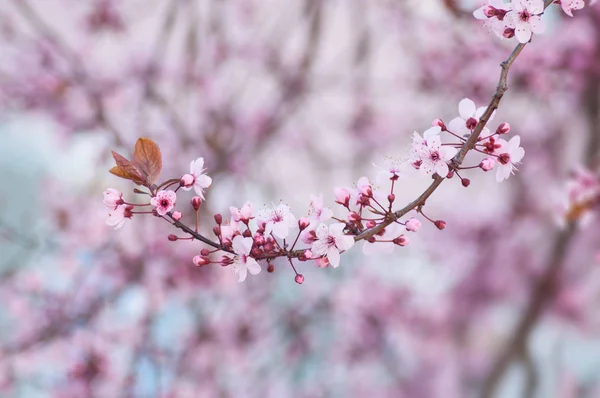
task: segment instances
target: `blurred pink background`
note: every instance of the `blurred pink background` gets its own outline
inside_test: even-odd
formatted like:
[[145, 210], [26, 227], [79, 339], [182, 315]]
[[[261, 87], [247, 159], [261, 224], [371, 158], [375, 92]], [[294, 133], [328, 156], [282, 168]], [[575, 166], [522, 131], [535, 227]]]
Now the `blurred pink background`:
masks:
[[[434, 119], [452, 120], [463, 97], [486, 106], [496, 88], [500, 67], [517, 42], [498, 40], [470, 15], [482, 2], [449, 0], [248, 0], [226, 1], [188, 0], [5, 0], [0, 6], [0, 183], [0, 395], [4, 397], [526, 397], [600, 397], [600, 282], [598, 225], [594, 221], [571, 228], [560, 226], [557, 211], [570, 172], [584, 166], [597, 172], [600, 146], [600, 7], [586, 7], [569, 19], [554, 5], [545, 13], [549, 30], [527, 46], [510, 71], [508, 91], [494, 120], [508, 121], [527, 152], [517, 174], [499, 185], [491, 173], [471, 172], [469, 188], [446, 182], [428, 202], [428, 212], [448, 223], [444, 232], [426, 224], [405, 248], [397, 248], [392, 256], [364, 257], [359, 244], [344, 255], [339, 269], [300, 265], [307, 281], [297, 286], [290, 270], [263, 272], [239, 285], [229, 270], [213, 265], [197, 269], [191, 262], [200, 245], [166, 240], [172, 228], [152, 217], [135, 217], [117, 232], [106, 226], [102, 192], [110, 186], [131, 195], [132, 185], [109, 174], [111, 149], [129, 155], [137, 137], [150, 137], [160, 145], [164, 159], [163, 177], [177, 178], [188, 171], [190, 161], [203, 155], [213, 183], [202, 206], [202, 225], [209, 236], [213, 215], [250, 200], [258, 204], [287, 203], [297, 215], [306, 213], [311, 194], [321, 194], [333, 208], [333, 187], [350, 185], [362, 176], [373, 177], [384, 156], [407, 156], [413, 131], [425, 131]], [[429, 179], [417, 176], [401, 181], [397, 203], [409, 203], [428, 185]]]

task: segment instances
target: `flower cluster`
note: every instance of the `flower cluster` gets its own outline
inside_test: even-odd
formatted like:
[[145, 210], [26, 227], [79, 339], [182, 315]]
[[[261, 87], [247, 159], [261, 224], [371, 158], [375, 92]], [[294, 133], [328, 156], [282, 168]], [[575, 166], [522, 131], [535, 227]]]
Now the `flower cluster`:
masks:
[[[475, 18], [483, 21], [484, 25], [501, 38], [510, 38], [515, 37], [521, 43], [527, 43], [531, 39], [533, 34], [540, 34], [545, 32], [545, 24], [541, 17], [544, 12], [545, 6], [543, 0], [513, 0], [507, 3], [501, 0], [489, 0], [489, 4], [478, 8], [473, 14]], [[585, 5], [583, 0], [562, 0], [556, 2], [560, 4], [562, 9], [568, 16], [572, 17], [574, 10], [582, 9]]]
[[[459, 103], [459, 115], [447, 125], [440, 119], [436, 119], [431, 127], [422, 134], [415, 132], [409, 156], [405, 158], [386, 158], [383, 166], [374, 165], [377, 170], [377, 186], [366, 176], [360, 177], [352, 187], [338, 187], [333, 190], [335, 202], [340, 207], [337, 212], [326, 206], [323, 195], [312, 195], [305, 215], [297, 217], [288, 205], [279, 203], [255, 213], [254, 205], [248, 201], [240, 208], [230, 206], [228, 220], [218, 213], [214, 217], [215, 225], [212, 229], [216, 242], [199, 233], [198, 211], [213, 180], [205, 173], [204, 158], [199, 158], [191, 162], [189, 173], [156, 185], [155, 181], [162, 165], [159, 147], [147, 138], [140, 139], [136, 145], [132, 162], [113, 152], [117, 166], [110, 171], [114, 174], [146, 187], [148, 191], [135, 190], [136, 193], [149, 195], [150, 201], [140, 204], [126, 203], [121, 193], [109, 188], [105, 193], [104, 203], [112, 209], [106, 223], [119, 227], [134, 214], [150, 214], [165, 219], [188, 235], [181, 237], [169, 235], [169, 240], [199, 240], [208, 246], [191, 259], [196, 266], [215, 264], [231, 268], [240, 282], [245, 280], [248, 274], [257, 275], [265, 266], [268, 272], [275, 271], [276, 259], [284, 258], [294, 272], [296, 282], [302, 283], [305, 277], [296, 270], [297, 263], [311, 263], [320, 268], [331, 266], [336, 269], [341, 263], [341, 254], [354, 246], [356, 241], [363, 241], [363, 254], [391, 253], [396, 246], [405, 246], [410, 243], [406, 233], [416, 233], [425, 219], [441, 230], [446, 227], [446, 221], [430, 219], [424, 212], [424, 201], [410, 204], [399, 210], [393, 209], [396, 199], [395, 191], [401, 179], [417, 169], [426, 176], [435, 175], [439, 181], [457, 176], [463, 186], [469, 186], [470, 181], [459, 174], [466, 169], [497, 170], [496, 179], [501, 182], [513, 173], [524, 154], [519, 137], [515, 136], [508, 142], [498, 136], [509, 134], [509, 123], [501, 123], [493, 134], [486, 126], [494, 114], [484, 119], [486, 108], [477, 108], [472, 100], [464, 99]], [[191, 207], [196, 213], [196, 224], [193, 229], [182, 222], [182, 212], [175, 209], [178, 189], [188, 191], [193, 188], [196, 194], [190, 201]], [[477, 165], [463, 167], [459, 149], [467, 147], [468, 140], [476, 135], [477, 139], [472, 150], [485, 157]], [[145, 206], [152, 206], [151, 210], [132, 210]]]

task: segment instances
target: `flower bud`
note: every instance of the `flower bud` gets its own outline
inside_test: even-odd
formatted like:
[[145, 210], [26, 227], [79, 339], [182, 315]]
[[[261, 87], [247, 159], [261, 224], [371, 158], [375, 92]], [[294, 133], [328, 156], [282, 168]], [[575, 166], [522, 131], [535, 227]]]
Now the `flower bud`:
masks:
[[395, 194], [391, 193], [387, 196], [388, 201], [390, 204], [394, 202], [395, 200]]
[[445, 178], [449, 179], [453, 178], [455, 172], [453, 171], [455, 170], [449, 170], [449, 171]]
[[311, 259], [313, 255], [311, 250], [308, 250], [308, 249], [304, 251], [303, 256], [306, 259]]
[[194, 196], [191, 201], [192, 207], [193, 205], [194, 210], [198, 211], [202, 202], [202, 198], [198, 196]]
[[510, 126], [508, 123], [504, 122], [503, 123], [499, 125], [496, 131], [496, 134], [500, 135], [504, 134], [508, 134], [506, 133], [510, 132]]
[[406, 222], [405, 226], [407, 231], [417, 232], [420, 227], [421, 227], [422, 223], [417, 219], [413, 217]]
[[175, 221], [179, 221], [182, 217], [182, 213], [178, 211], [176, 211], [172, 213], [172, 217]]
[[405, 246], [409, 244], [409, 238], [403, 235], [401, 235], [393, 240], [393, 243], [400, 246]]
[[272, 273], [274, 272], [275, 268], [273, 264], [269, 264], [267, 268], [267, 272]]
[[304, 281], [304, 276], [301, 274], [297, 274], [295, 277], [295, 282], [298, 284], [302, 284]]
[[205, 248], [201, 250], [200, 254], [205, 257], [209, 255], [209, 253], [210, 253], [208, 249]]
[[375, 221], [371, 220], [370, 220], [366, 222], [366, 227], [370, 229], [371, 228], [375, 227], [377, 225]]
[[216, 236], [220, 236], [221, 234], [221, 228], [219, 226], [215, 226], [214, 228], [213, 226], [213, 232]]
[[304, 217], [303, 217], [298, 220], [298, 223], [300, 231], [304, 230], [305, 229], [310, 225], [310, 221], [308, 218]]
[[351, 222], [358, 222], [361, 220], [361, 216], [357, 213], [353, 211], [351, 212], [350, 212], [348, 216], [348, 220]]
[[223, 218], [221, 214], [215, 214], [214, 217], [215, 222], [219, 225], [221, 225], [223, 220]]
[[461, 182], [463, 186], [464, 187], [468, 187], [470, 184], [470, 180], [466, 178], [463, 178], [461, 181]]
[[433, 224], [440, 230], [446, 229], [445, 228], [446, 226], [446, 222], [442, 220], [438, 220]]
[[178, 239], [179, 238], [175, 235], [173, 234], [169, 234], [171, 235], [168, 235], [168, 240], [171, 241], [177, 241]]
[[193, 260], [194, 265], [198, 267], [206, 265], [210, 263], [209, 259], [206, 258], [198, 255], [194, 257]]
[[334, 194], [336, 203], [340, 204], [345, 207], [348, 207], [350, 198], [350, 193], [347, 189], [343, 188], [335, 188], [334, 190]]
[[492, 170], [495, 164], [495, 160], [494, 160], [490, 158], [487, 158], [482, 160], [479, 166], [482, 170], [487, 172], [488, 171]]
[[188, 189], [192, 187], [195, 181], [195, 177], [193, 175], [189, 174], [184, 174], [180, 180], [180, 186]]
[[446, 131], [448, 129], [443, 121], [444, 120], [437, 118], [439, 119], [435, 119], [432, 123], [432, 126], [438, 126], [440, 127], [442, 131]]

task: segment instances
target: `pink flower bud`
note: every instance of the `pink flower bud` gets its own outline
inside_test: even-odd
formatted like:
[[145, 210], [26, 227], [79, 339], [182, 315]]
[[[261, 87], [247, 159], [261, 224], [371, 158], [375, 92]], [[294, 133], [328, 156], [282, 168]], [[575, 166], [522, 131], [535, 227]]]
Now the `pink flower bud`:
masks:
[[361, 220], [361, 216], [357, 213], [353, 211], [348, 214], [348, 220], [351, 222], [357, 222]]
[[495, 160], [494, 160], [490, 158], [487, 158], [482, 160], [479, 166], [482, 170], [487, 172], [488, 171], [492, 170], [495, 165]]
[[184, 187], [185, 188], [190, 188], [194, 185], [195, 179], [195, 178], [193, 175], [189, 174], [185, 174], [180, 180], [180, 186]]
[[193, 263], [198, 267], [206, 265], [210, 263], [210, 261], [206, 258], [199, 255], [198, 255], [193, 258]]
[[298, 284], [302, 284], [304, 281], [304, 276], [301, 274], [297, 274], [295, 277], [295, 282]]
[[202, 202], [202, 198], [198, 196], [194, 196], [191, 201], [192, 207], [193, 205], [194, 210], [198, 211]]
[[447, 128], [443, 120], [438, 118], [433, 121], [432, 126], [439, 126], [443, 132], [447, 130]]
[[371, 228], [375, 227], [377, 225], [375, 221], [371, 220], [369, 220], [368, 222], [367, 220], [366, 227], [370, 229]]
[[307, 259], [311, 259], [313, 255], [311, 251], [312, 250], [305, 250], [303, 254], [303, 256]]
[[403, 235], [401, 235], [393, 240], [393, 243], [400, 246], [405, 246], [409, 244], [409, 238]]
[[407, 231], [417, 232], [419, 228], [420, 228], [422, 224], [421, 223], [418, 219], [414, 218], [412, 218], [407, 221], [405, 226]]
[[336, 203], [338, 203], [344, 206], [344, 207], [348, 207], [350, 198], [350, 193], [347, 189], [343, 188], [335, 188], [334, 190], [334, 194]]
[[298, 223], [300, 231], [301, 231], [307, 228], [310, 224], [310, 220], [306, 217], [303, 217], [299, 219]]
[[177, 241], [178, 239], [179, 238], [175, 235], [172, 234], [168, 235], [168, 240], [171, 241]]
[[273, 264], [269, 264], [267, 268], [267, 272], [272, 273], [274, 272], [275, 268]]
[[464, 187], [468, 187], [470, 184], [470, 180], [465, 178], [464, 177], [461, 181], [461, 182], [463, 186]]
[[179, 221], [182, 217], [182, 213], [178, 211], [174, 211], [176, 212], [173, 212], [172, 217], [175, 221]]
[[446, 222], [442, 220], [438, 220], [433, 224], [440, 230], [446, 229], [445, 228], [446, 226]]
[[503, 123], [499, 125], [496, 131], [496, 134], [502, 135], [503, 134], [508, 134], [506, 133], [510, 132], [510, 126], [508, 123], [504, 122]]
[[202, 257], [203, 256], [205, 257], [208, 256], [210, 252], [209, 251], [209, 250], [205, 248], [206, 249], [202, 249], [200, 253]]
[[214, 228], [213, 226], [213, 232], [216, 236], [220, 236], [221, 234], [221, 228], [219, 226], [215, 226]]
[[231, 258], [226, 256], [222, 256], [221, 260], [220, 261], [221, 266], [225, 267], [230, 265], [233, 264], [234, 260]]
[[394, 202], [395, 200], [395, 194], [391, 193], [387, 196], [388, 201], [390, 204]]
[[221, 214], [215, 214], [214, 217], [215, 222], [219, 225], [221, 225], [223, 220], [223, 218]]

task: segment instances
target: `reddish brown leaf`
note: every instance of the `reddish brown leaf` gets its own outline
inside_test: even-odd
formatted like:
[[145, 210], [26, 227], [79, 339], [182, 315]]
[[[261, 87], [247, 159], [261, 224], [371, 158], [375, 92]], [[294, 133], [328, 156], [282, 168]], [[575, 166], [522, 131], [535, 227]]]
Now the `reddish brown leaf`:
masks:
[[162, 168], [162, 158], [160, 150], [157, 144], [153, 141], [151, 139], [142, 137], [137, 140], [134, 148], [133, 159], [133, 163], [145, 178], [149, 185], [152, 185], [159, 175]]
[[136, 165], [131, 162], [121, 155], [113, 151], [112, 152], [113, 157], [117, 165], [110, 170], [111, 173], [118, 176], [122, 178], [128, 179], [139, 185], [145, 184], [146, 180]]

